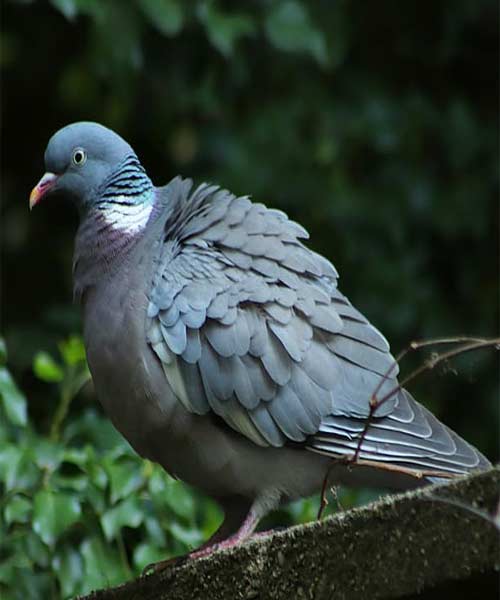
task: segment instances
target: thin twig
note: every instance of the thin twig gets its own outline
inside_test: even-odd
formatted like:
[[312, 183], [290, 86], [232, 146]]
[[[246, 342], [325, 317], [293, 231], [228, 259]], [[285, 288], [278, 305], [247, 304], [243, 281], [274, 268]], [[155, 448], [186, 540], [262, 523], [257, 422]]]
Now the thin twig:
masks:
[[335, 485], [330, 487], [330, 491], [339, 511], [343, 512], [345, 510], [340, 500], [339, 493], [339, 487], [341, 486]]
[[328, 481], [331, 469], [332, 469], [335, 463], [332, 462], [328, 467], [323, 481], [320, 497], [320, 504], [317, 515], [317, 520], [320, 520], [327, 505], [328, 505], [328, 501], [326, 496], [327, 492]]
[[[433, 340], [414, 341], [404, 350], [398, 355], [397, 359], [389, 368], [372, 395], [369, 402], [369, 412], [365, 421], [365, 425], [360, 435], [356, 449], [351, 458], [351, 462], [358, 462], [359, 457], [362, 445], [375, 415], [376, 410], [400, 391], [406, 385], [424, 372], [431, 370], [441, 363], [461, 354], [478, 349], [489, 347], [500, 347], [500, 338], [485, 339], [483, 338], [471, 338], [460, 336], [452, 338], [440, 338]], [[462, 343], [467, 342], [459, 347], [441, 354], [437, 354], [424, 362], [425, 363], [413, 371], [380, 399], [377, 396], [383, 383], [394, 369], [400, 359], [412, 350], [416, 350], [433, 345], [456, 343]]]
[[[417, 478], [436, 476], [447, 478], [451, 478], [455, 476], [439, 471], [417, 471], [413, 469], [409, 469], [396, 465], [392, 465], [366, 460], [359, 460], [360, 452], [370, 426], [375, 416], [375, 412], [386, 402], [401, 390], [406, 385], [425, 372], [433, 369], [439, 364], [461, 354], [475, 350], [492, 347], [500, 350], [500, 338], [480, 338], [464, 336], [454, 336], [423, 340], [415, 340], [399, 353], [377, 385], [369, 400], [369, 411], [367, 416], [354, 453], [350, 456], [333, 459], [327, 470], [322, 485], [320, 505], [317, 518], [320, 519], [328, 503], [326, 496], [328, 487], [328, 480], [333, 467], [341, 463], [351, 466], [357, 465], [374, 466], [380, 469], [388, 470], [405, 474]], [[399, 365], [400, 361], [410, 352], [419, 350], [427, 347], [447, 344], [463, 344], [458, 347], [443, 353], [434, 355], [428, 359], [419, 367], [413, 371], [380, 399], [377, 397], [384, 383]], [[498, 509], [499, 515], [493, 518], [500, 528], [500, 503]]]

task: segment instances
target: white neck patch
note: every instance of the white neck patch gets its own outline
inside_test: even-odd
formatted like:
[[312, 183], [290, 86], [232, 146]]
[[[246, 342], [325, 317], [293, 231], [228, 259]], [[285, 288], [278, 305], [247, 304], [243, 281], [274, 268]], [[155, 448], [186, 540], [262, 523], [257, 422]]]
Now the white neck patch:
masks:
[[[117, 202], [111, 202], [101, 208], [101, 213], [106, 223], [113, 229], [118, 230], [124, 233], [135, 234], [142, 230], [146, 225], [153, 209], [153, 203], [151, 202], [136, 204], [120, 204]], [[117, 200], [119, 200], [126, 197], [118, 197]]]

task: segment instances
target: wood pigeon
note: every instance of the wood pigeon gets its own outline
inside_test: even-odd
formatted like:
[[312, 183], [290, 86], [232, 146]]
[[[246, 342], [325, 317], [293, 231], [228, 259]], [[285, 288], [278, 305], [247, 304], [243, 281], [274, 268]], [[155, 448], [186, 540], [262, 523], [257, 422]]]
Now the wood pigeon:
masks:
[[[85, 347], [98, 398], [114, 424], [140, 455], [161, 464], [170, 474], [192, 484], [219, 502], [225, 513], [224, 521], [212, 538], [190, 556], [200, 556], [250, 537], [262, 516], [286, 501], [319, 492], [329, 471], [330, 482], [404, 489], [486, 468], [490, 462], [396, 384], [398, 369], [384, 336], [339, 292], [337, 271], [329, 261], [306, 246], [307, 231], [282, 212], [205, 182], [195, 188], [191, 180], [177, 177], [161, 188], [154, 186], [131, 146], [114, 132], [97, 123], [81, 122], [66, 126], [51, 137], [45, 153], [46, 172], [30, 195], [30, 207], [56, 193], [74, 201], [81, 217], [74, 250], [74, 292], [83, 309]], [[389, 398], [377, 408], [359, 447], [374, 392]], [[356, 465], [348, 463], [358, 448]]]

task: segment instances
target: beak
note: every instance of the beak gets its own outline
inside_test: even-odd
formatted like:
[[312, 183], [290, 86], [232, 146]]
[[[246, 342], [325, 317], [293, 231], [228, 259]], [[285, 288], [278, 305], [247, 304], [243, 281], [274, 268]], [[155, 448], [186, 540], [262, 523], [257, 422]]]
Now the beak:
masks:
[[30, 211], [37, 204], [38, 204], [43, 197], [52, 189], [58, 180], [58, 176], [52, 173], [48, 172], [43, 175], [43, 176], [38, 183], [31, 192], [29, 200], [29, 205]]

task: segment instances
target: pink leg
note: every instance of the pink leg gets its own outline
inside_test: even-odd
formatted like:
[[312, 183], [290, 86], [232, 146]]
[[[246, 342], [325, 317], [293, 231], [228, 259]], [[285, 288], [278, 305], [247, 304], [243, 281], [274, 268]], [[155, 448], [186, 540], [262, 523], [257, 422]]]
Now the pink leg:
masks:
[[194, 559], [207, 556], [216, 551], [219, 550], [232, 547], [251, 537], [256, 527], [259, 520], [252, 509], [248, 513], [240, 528], [233, 534], [220, 542], [216, 542], [189, 553], [188, 557]]
[[195, 550], [183, 556], [172, 558], [149, 565], [143, 569], [143, 574], [152, 571], [159, 571], [171, 567], [184, 561], [207, 556], [217, 550], [231, 547], [243, 541], [251, 536], [259, 520], [258, 516], [250, 503], [242, 503], [240, 500], [235, 502], [227, 502], [224, 504], [225, 514], [225, 519], [217, 531], [203, 544]]

